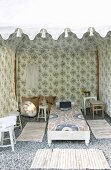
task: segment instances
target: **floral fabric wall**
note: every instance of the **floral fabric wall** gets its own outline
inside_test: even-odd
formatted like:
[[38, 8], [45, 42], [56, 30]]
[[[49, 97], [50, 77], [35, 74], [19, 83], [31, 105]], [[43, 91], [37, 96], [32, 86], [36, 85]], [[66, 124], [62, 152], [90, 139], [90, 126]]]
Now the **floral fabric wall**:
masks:
[[9, 114], [9, 112], [14, 110], [17, 109], [17, 105], [15, 96], [14, 79], [14, 57], [15, 53], [7, 46], [6, 45], [1, 37], [0, 42], [0, 117], [4, 116]]
[[[0, 116], [7, 115], [8, 112], [17, 108], [16, 97], [15, 99], [14, 65], [14, 61], [15, 55], [17, 60], [16, 66], [17, 66], [16, 80], [16, 84], [17, 98], [19, 102], [22, 96], [54, 95], [56, 95], [58, 100], [71, 100], [82, 104], [82, 97], [80, 93], [80, 89], [84, 87], [91, 92], [91, 95], [97, 95], [97, 77], [96, 73], [97, 69], [97, 58], [96, 51], [98, 48], [99, 60], [99, 94], [100, 100], [104, 100], [106, 108], [106, 112], [111, 116], [111, 67], [111, 33], [109, 32], [105, 38], [100, 37], [100, 35], [96, 32], [94, 37], [90, 37], [88, 33], [85, 33], [82, 39], [78, 39], [75, 34], [70, 32], [67, 38], [64, 37], [64, 33], [60, 36], [58, 40], [56, 41], [52, 39], [51, 35], [47, 34], [47, 38], [41, 38], [41, 34], [38, 34], [33, 41], [29, 40], [27, 35], [23, 34], [21, 38], [17, 38], [14, 32], [5, 42], [0, 36], [0, 100]], [[37, 73], [36, 77], [38, 82], [37, 81], [36, 87], [27, 88], [27, 65], [37, 65]]]
[[[38, 34], [33, 41], [30, 41], [26, 35], [23, 35], [22, 40], [18, 47], [17, 53], [18, 67], [18, 78], [17, 87], [19, 99], [21, 99], [21, 96], [31, 96], [46, 95], [44, 96], [52, 95], [56, 95], [58, 100], [69, 100], [83, 104], [82, 103], [82, 97], [80, 91], [83, 87], [90, 91], [92, 95], [96, 95], [97, 82], [96, 73], [96, 66], [97, 68], [95, 49], [94, 45], [88, 34], [84, 34], [83, 39], [79, 40], [74, 33], [70, 33], [69, 37], [65, 38], [63, 33], [57, 41], [53, 40], [49, 34], [47, 34], [47, 38], [44, 39]], [[38, 69], [38, 86], [32, 89], [27, 89], [26, 78], [27, 80], [27, 75], [26, 71], [29, 64], [35, 64]]]
[[111, 32], [109, 32], [106, 37], [105, 37], [103, 42], [102, 45], [100, 52], [100, 98], [103, 102], [104, 100], [105, 106], [106, 113], [110, 116], [111, 116]]

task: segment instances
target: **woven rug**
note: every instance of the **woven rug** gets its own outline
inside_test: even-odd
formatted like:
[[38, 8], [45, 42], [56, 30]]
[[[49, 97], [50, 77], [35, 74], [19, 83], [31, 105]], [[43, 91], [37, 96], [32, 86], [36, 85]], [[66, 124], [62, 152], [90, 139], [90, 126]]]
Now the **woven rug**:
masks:
[[38, 149], [38, 151], [37, 151], [31, 166], [31, 169], [41, 170], [39, 169], [46, 170], [50, 170], [54, 169], [59, 170], [86, 170], [84, 169], [93, 170], [101, 170], [110, 169], [110, 168], [106, 159], [102, 151], [98, 149]]
[[20, 135], [17, 139], [17, 141], [29, 141], [42, 142], [44, 136], [46, 125], [46, 123], [41, 122], [43, 123], [35, 122], [28, 122], [24, 128], [21, 134]]
[[110, 138], [111, 138], [111, 127], [106, 120], [102, 119], [104, 120], [87, 120], [88, 123], [90, 127], [92, 132], [96, 139], [100, 139], [107, 138], [105, 139]]

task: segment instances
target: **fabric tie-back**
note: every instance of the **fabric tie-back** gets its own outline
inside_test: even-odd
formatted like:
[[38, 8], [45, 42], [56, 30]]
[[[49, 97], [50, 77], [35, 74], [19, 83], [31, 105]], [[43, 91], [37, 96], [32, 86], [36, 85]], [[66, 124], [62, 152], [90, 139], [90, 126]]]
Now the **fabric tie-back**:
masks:
[[38, 84], [38, 68], [36, 64], [28, 64], [26, 68], [26, 89], [28, 90], [29, 89], [33, 89], [37, 88]]

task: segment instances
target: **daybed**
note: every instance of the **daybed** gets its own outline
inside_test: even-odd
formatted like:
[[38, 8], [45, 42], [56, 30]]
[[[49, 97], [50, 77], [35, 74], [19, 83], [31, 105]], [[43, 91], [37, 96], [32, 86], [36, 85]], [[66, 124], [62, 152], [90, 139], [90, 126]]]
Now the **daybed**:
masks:
[[72, 109], [65, 111], [61, 111], [60, 108], [58, 108], [55, 106], [52, 107], [50, 113], [48, 124], [48, 129], [47, 133], [48, 139], [48, 145], [50, 146], [52, 141], [55, 140], [85, 140], [85, 144], [87, 145], [89, 144], [90, 136], [90, 132], [89, 127], [82, 114], [81, 110], [80, 110], [76, 105], [72, 107]]

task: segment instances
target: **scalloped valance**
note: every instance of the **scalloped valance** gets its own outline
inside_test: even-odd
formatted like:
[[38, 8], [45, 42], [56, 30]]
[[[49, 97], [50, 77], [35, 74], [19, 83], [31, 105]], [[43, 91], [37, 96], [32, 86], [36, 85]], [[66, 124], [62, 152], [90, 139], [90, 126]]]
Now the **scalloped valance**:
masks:
[[[57, 40], [61, 33], [65, 32], [65, 37], [67, 37], [70, 30], [77, 35], [78, 38], [82, 38], [83, 34], [87, 31], [89, 27], [94, 27], [95, 31], [98, 32], [103, 38], [107, 33], [107, 32], [111, 30], [111, 18], [110, 20], [111, 12], [110, 8], [111, 6], [111, 0], [97, 0], [83, 0], [85, 1], [79, 0], [25, 0], [27, 1], [19, 0], [0, 0], [0, 33], [4, 40], [8, 38], [10, 34], [14, 33], [15, 29], [19, 28], [23, 29], [17, 32], [17, 36], [20, 36], [21, 31], [22, 32], [28, 35], [31, 40], [33, 40], [36, 35], [40, 32], [41, 32], [43, 39], [45, 36], [46, 32], [47, 32], [52, 35], [53, 39]], [[90, 35], [94, 34], [93, 33], [90, 28]], [[69, 29], [64, 29], [66, 28], [71, 28]]]
[[108, 32], [111, 31], [111, 27], [103, 27], [99, 28], [101, 27], [94, 29], [96, 28], [91, 27], [87, 28], [76, 29], [64, 28], [66, 29], [62, 28], [48, 28], [46, 29], [42, 28], [44, 29], [34, 28], [24, 28], [20, 29], [22, 28], [7, 27], [3, 27], [1, 28], [0, 26], [0, 33], [3, 39], [5, 39], [5, 40], [9, 38], [9, 37], [12, 33], [16, 33], [17, 38], [18, 37], [21, 37], [22, 33], [26, 34], [27, 36], [28, 34], [29, 39], [32, 40], [33, 40], [38, 33], [41, 33], [41, 37], [44, 38], [46, 38], [46, 33], [49, 33], [55, 41], [56, 40], [57, 40], [62, 33], [64, 32], [66, 38], [67, 37], [68, 37], [69, 32], [72, 32], [76, 34], [78, 38], [82, 38], [84, 33], [89, 32], [89, 36], [93, 36], [94, 35], [94, 31], [98, 32], [102, 37], [105, 37]]

